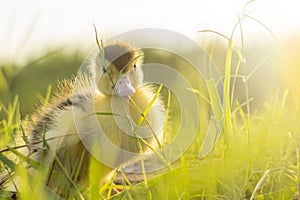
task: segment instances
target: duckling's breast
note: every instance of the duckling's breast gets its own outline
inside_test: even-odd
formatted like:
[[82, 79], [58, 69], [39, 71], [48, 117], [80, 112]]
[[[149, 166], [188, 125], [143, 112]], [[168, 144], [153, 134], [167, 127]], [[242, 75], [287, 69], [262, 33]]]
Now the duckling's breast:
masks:
[[[116, 96], [106, 96], [98, 95], [95, 99], [95, 108], [97, 119], [102, 131], [111, 142], [118, 147], [124, 150], [136, 153], [139, 153], [139, 142], [143, 150], [147, 150], [147, 144], [141, 140], [143, 140], [150, 144], [150, 145], [157, 146], [158, 141], [154, 140], [156, 136], [160, 141], [162, 138], [162, 132], [165, 119], [165, 110], [163, 104], [159, 98], [156, 99], [147, 113], [144, 119], [143, 114], [148, 107], [150, 107], [150, 103], [155, 95], [147, 85], [136, 90], [136, 93], [130, 98], [124, 98]], [[140, 141], [136, 141], [138, 137]]]

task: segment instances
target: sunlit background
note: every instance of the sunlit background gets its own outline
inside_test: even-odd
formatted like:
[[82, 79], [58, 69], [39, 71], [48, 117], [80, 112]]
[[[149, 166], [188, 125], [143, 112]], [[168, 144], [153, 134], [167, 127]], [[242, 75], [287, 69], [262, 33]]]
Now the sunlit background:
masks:
[[[218, 31], [224, 34], [230, 34], [234, 25], [244, 13], [248, 14], [264, 23], [274, 34], [279, 39], [287, 37], [299, 31], [300, 25], [300, 17], [298, 10], [298, 2], [294, 0], [259, 0], [255, 1], [237, 0], [217, 1], [219, 0], [202, 1], [162, 1], [158, 0], [148, 1], [140, 1], [136, 0], [124, 1], [103, 1], [99, 0], [81, 1], [74, 1], [70, 0], [62, 1], [56, 0], [48, 1], [28, 0], [24, 1], [20, 0], [0, 0], [0, 56], [1, 60], [8, 60], [24, 59], [29, 55], [45, 49], [45, 47], [69, 46], [73, 47], [90, 48], [94, 43], [94, 35], [92, 23], [96, 24], [103, 38], [108, 38], [113, 35], [134, 29], [145, 28], [163, 28], [173, 30], [193, 38], [199, 37], [198, 30], [208, 29]], [[252, 39], [257, 39], [266, 31], [253, 22], [247, 22], [244, 28], [244, 32]]]

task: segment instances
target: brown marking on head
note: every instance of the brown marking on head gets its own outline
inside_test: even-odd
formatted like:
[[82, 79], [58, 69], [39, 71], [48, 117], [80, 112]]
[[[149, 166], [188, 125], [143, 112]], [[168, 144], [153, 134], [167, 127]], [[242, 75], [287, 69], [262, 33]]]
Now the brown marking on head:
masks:
[[129, 71], [133, 68], [133, 64], [129, 64], [137, 55], [136, 51], [131, 47], [128, 45], [122, 43], [119, 43], [115, 44], [109, 45], [104, 48], [104, 52], [105, 58], [107, 61], [115, 66], [119, 73], [120, 72], [122, 71], [122, 74], [124, 74]]

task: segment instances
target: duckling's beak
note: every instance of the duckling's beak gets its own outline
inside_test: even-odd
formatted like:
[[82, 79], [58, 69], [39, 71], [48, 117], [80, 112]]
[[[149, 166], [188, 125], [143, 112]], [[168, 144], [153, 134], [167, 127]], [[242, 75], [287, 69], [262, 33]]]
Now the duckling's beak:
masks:
[[128, 74], [127, 76], [121, 77], [117, 82], [115, 86], [115, 90], [119, 96], [123, 97], [127, 97], [132, 96], [135, 92], [135, 90], [130, 80]]

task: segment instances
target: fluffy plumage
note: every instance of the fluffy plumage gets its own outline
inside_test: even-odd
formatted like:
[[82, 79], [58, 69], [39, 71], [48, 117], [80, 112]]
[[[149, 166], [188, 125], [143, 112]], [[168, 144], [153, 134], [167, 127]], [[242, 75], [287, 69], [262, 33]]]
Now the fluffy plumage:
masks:
[[[59, 91], [52, 99], [49, 104], [42, 107], [38, 110], [34, 116], [32, 125], [29, 129], [30, 153], [32, 158], [41, 162], [50, 167], [49, 176], [46, 184], [60, 193], [64, 193], [71, 185], [69, 181], [64, 175], [59, 175], [63, 171], [57, 162], [61, 162], [65, 170], [71, 178], [80, 183], [87, 185], [89, 184], [89, 179], [90, 159], [103, 155], [109, 157], [111, 163], [102, 163], [98, 160], [99, 178], [99, 184], [104, 183], [108, 175], [115, 167], [119, 167], [134, 158], [132, 156], [128, 156], [126, 152], [137, 153], [141, 150], [135, 134], [139, 134], [145, 141], [153, 146], [157, 146], [156, 136], [161, 141], [162, 138], [161, 129], [165, 119], [164, 107], [160, 98], [156, 99], [149, 112], [146, 117], [151, 127], [150, 129], [145, 121], [140, 126], [140, 132], [134, 124], [139, 122], [141, 118], [141, 112], [145, 110], [153, 98], [155, 93], [151, 86], [143, 83], [143, 73], [140, 65], [142, 62], [142, 52], [134, 50], [133, 47], [123, 43], [117, 43], [108, 46], [104, 49], [106, 65], [99, 61], [99, 53], [91, 57], [89, 73], [83, 73], [72, 80], [65, 81], [59, 85]], [[148, 147], [146, 143], [140, 142], [142, 149], [147, 152]], [[107, 143], [111, 143], [119, 150], [112, 150]], [[78, 169], [79, 169], [78, 177], [74, 177]], [[47, 142], [47, 146], [43, 145], [43, 140]], [[132, 120], [128, 123], [129, 116]]]

